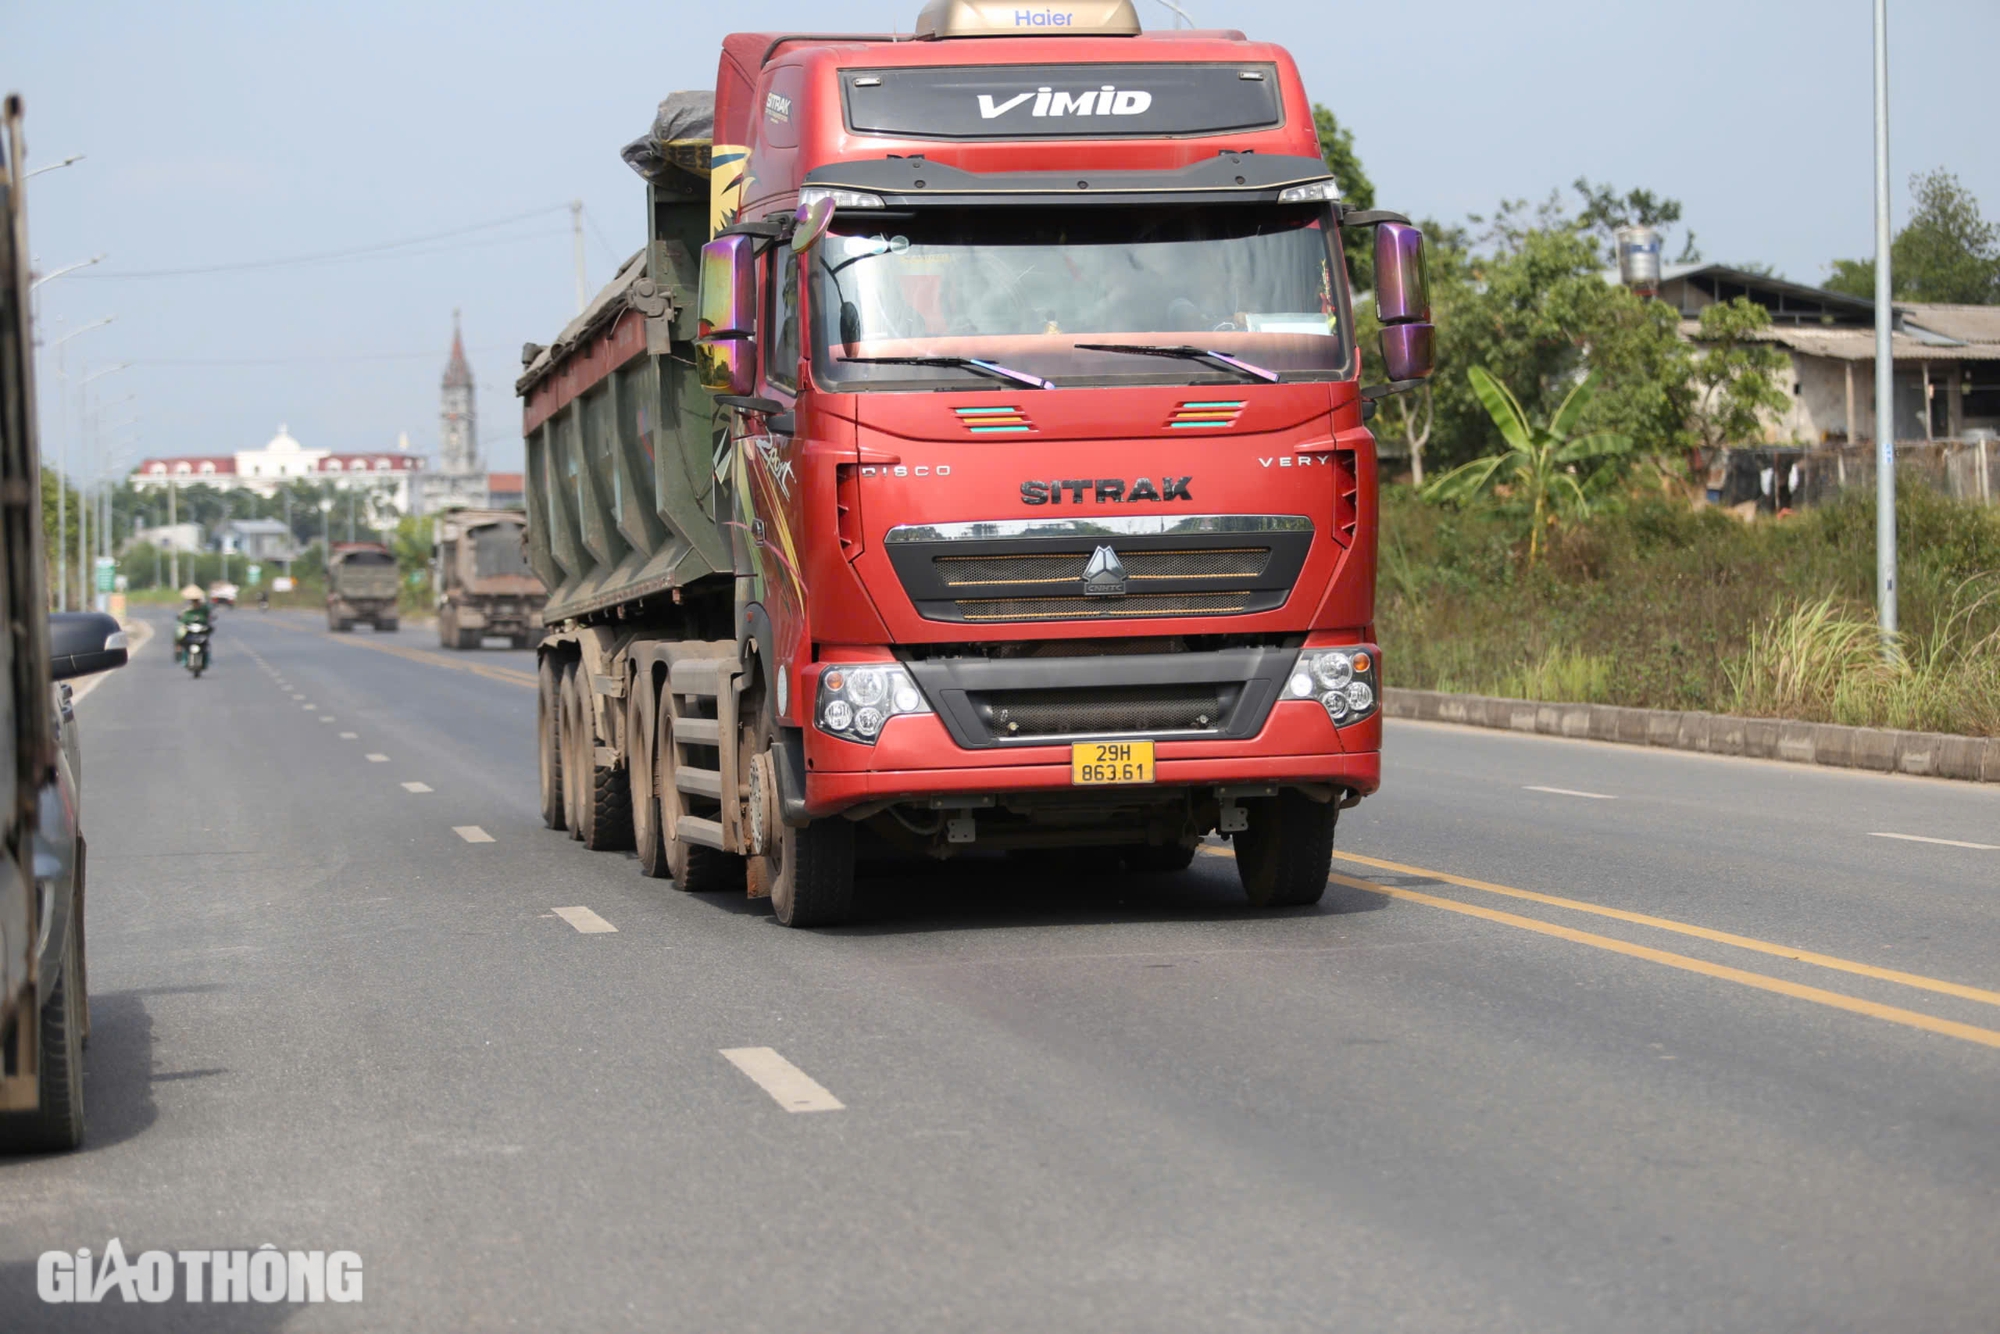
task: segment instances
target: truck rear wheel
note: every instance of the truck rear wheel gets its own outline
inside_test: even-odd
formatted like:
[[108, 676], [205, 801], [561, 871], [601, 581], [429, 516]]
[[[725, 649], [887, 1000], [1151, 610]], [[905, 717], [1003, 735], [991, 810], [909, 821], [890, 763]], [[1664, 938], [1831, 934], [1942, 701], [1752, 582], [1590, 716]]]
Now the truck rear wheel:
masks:
[[76, 1149], [84, 1136], [82, 1047], [85, 1001], [81, 986], [83, 975], [80, 924], [73, 919], [64, 944], [64, 959], [56, 986], [41, 1007], [38, 1046], [40, 1062], [39, 1105], [35, 1110], [0, 1115], [0, 1150], [15, 1152], [44, 1152]]
[[379, 633], [396, 633], [399, 629], [399, 620], [394, 618], [386, 620], [379, 620], [374, 623], [374, 629]]
[[566, 676], [571, 702], [565, 713], [565, 725], [573, 730], [565, 760], [574, 803], [570, 813], [572, 834], [590, 850], [621, 850], [633, 846], [628, 776], [625, 769], [597, 762], [598, 740], [594, 731], [591, 689], [586, 669], [578, 664]]
[[561, 831], [565, 826], [563, 772], [560, 727], [559, 667], [555, 659], [544, 655], [538, 665], [538, 697], [537, 720], [538, 768], [542, 818], [546, 828]]
[[580, 705], [577, 693], [578, 664], [566, 661], [561, 670], [559, 691], [561, 732], [560, 745], [563, 761], [563, 785], [564, 827], [573, 840], [582, 838], [581, 801], [581, 784], [587, 776], [585, 762], [579, 757]]
[[762, 878], [768, 884], [775, 917], [787, 927], [804, 928], [838, 925], [847, 920], [852, 910], [855, 863], [854, 824], [842, 817], [811, 821], [801, 829], [780, 823], [763, 856]]
[[662, 695], [658, 712], [656, 763], [655, 770], [660, 827], [671, 878], [682, 891], [691, 893], [738, 892], [744, 889], [745, 863], [744, 858], [704, 845], [689, 843], [678, 838], [679, 821], [686, 812], [685, 798], [674, 781], [678, 750], [673, 743], [669, 701]]
[[643, 676], [633, 681], [628, 707], [628, 736], [630, 747], [628, 766], [631, 814], [635, 846], [642, 875], [651, 878], [665, 878], [670, 874], [659, 805], [654, 784], [658, 756], [656, 716], [659, 700], [650, 680]]
[[462, 651], [474, 651], [480, 649], [483, 645], [483, 635], [476, 629], [458, 629], [456, 633], [456, 641], [454, 647]]
[[1316, 802], [1295, 790], [1283, 790], [1275, 797], [1244, 801], [1249, 826], [1234, 836], [1235, 860], [1248, 901], [1255, 907], [1285, 907], [1317, 904], [1324, 892], [1330, 867], [1338, 810], [1334, 802]]

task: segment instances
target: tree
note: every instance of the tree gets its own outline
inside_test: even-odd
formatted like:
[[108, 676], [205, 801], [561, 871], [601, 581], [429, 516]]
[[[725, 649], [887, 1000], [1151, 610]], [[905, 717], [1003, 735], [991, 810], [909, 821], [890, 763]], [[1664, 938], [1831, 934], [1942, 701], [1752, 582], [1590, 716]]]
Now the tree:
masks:
[[[1891, 247], [1893, 298], [1905, 301], [2000, 305], [2000, 226], [1984, 220], [1977, 198], [1942, 167], [1910, 177], [1916, 206], [1908, 224], [1894, 237]], [[1834, 260], [1827, 288], [1868, 299], [1875, 297], [1875, 263], [1874, 259]]]
[[1791, 400], [1775, 378], [1790, 364], [1784, 351], [1754, 336], [1771, 325], [1768, 311], [1745, 296], [1711, 305], [1702, 311], [1691, 375], [1697, 392], [1689, 417], [1706, 458], [1726, 447], [1745, 443], [1761, 433], [1765, 415], [1783, 412]]
[[[1357, 209], [1372, 209], [1375, 205], [1375, 187], [1362, 165], [1355, 147], [1353, 132], [1339, 123], [1334, 113], [1324, 105], [1315, 104], [1313, 108], [1314, 123], [1323, 158], [1341, 192], [1343, 203]], [[1353, 291], [1365, 291], [1373, 288], [1372, 255], [1362, 237], [1356, 235], [1345, 238], [1354, 242], [1347, 250], [1347, 265]]]
[[1528, 564], [1537, 562], [1544, 534], [1562, 515], [1586, 512], [1606, 461], [1630, 452], [1631, 440], [1613, 431], [1573, 434], [1586, 416], [1598, 378], [1594, 372], [1575, 383], [1543, 427], [1534, 427], [1514, 395], [1481, 366], [1472, 366], [1467, 378], [1507, 445], [1504, 451], [1464, 464], [1439, 477], [1424, 490], [1427, 498], [1464, 502], [1491, 488], [1505, 486], [1509, 507], [1526, 515], [1529, 532]]
[[1441, 469], [1492, 453], [1504, 445], [1494, 420], [1473, 387], [1466, 369], [1477, 364], [1508, 385], [1531, 417], [1547, 419], [1581, 376], [1595, 370], [1598, 380], [1585, 408], [1587, 428], [1623, 433], [1643, 452], [1680, 454], [1692, 444], [1686, 421], [1693, 401], [1688, 348], [1678, 335], [1677, 313], [1663, 303], [1643, 301], [1629, 290], [1604, 278], [1602, 257], [1592, 240], [1564, 226], [1549, 228], [1521, 221], [1521, 209], [1509, 207], [1495, 221], [1511, 237], [1486, 256], [1462, 248], [1463, 233], [1437, 233], [1428, 263], [1438, 335], [1438, 364], [1432, 382], [1436, 424], [1427, 452]]

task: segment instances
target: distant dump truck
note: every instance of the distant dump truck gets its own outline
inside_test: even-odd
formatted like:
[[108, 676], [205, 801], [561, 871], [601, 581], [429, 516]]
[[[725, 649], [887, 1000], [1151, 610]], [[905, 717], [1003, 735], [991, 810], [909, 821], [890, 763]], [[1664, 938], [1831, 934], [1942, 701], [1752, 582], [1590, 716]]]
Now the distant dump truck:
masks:
[[517, 650], [528, 648], [540, 634], [542, 611], [547, 601], [547, 591], [528, 563], [524, 542], [526, 515], [518, 511], [460, 509], [447, 511], [437, 520], [433, 568], [438, 601], [438, 632], [442, 648], [474, 651], [488, 636], [506, 636]]
[[327, 617], [329, 631], [349, 632], [358, 621], [369, 621], [378, 632], [395, 632], [398, 628], [397, 601], [400, 579], [395, 557], [386, 546], [376, 543], [339, 543], [332, 546], [327, 565]]

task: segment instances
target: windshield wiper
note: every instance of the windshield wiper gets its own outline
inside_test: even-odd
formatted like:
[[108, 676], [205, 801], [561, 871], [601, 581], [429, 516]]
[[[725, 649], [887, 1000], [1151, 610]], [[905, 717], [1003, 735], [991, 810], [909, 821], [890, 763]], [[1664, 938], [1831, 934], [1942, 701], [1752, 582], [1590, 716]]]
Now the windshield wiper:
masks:
[[1277, 373], [1220, 352], [1187, 345], [1089, 344], [1078, 343], [1074, 345], [1078, 350], [1093, 350], [1155, 356], [1204, 362], [1233, 371], [1255, 380], [1270, 383], [1280, 383], [1282, 377]]
[[842, 362], [862, 364], [927, 366], [965, 369], [1001, 381], [1038, 389], [1055, 389], [1056, 385], [1046, 379], [981, 359], [955, 356], [916, 356], [912, 357], [841, 357]]

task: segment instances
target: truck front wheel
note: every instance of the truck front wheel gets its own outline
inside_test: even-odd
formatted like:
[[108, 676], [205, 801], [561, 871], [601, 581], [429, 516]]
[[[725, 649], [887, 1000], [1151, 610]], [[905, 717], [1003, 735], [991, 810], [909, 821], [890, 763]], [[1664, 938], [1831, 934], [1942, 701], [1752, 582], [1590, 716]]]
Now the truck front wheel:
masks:
[[838, 925], [846, 920], [852, 911], [855, 864], [854, 824], [842, 817], [812, 821], [801, 829], [780, 823], [766, 847], [762, 877], [769, 888], [775, 917], [785, 926], [801, 928]]
[[1289, 907], [1316, 904], [1323, 895], [1330, 867], [1338, 809], [1333, 802], [1316, 802], [1296, 791], [1282, 790], [1276, 797], [1244, 801], [1249, 826], [1233, 837], [1238, 872], [1250, 904], [1255, 907]]

